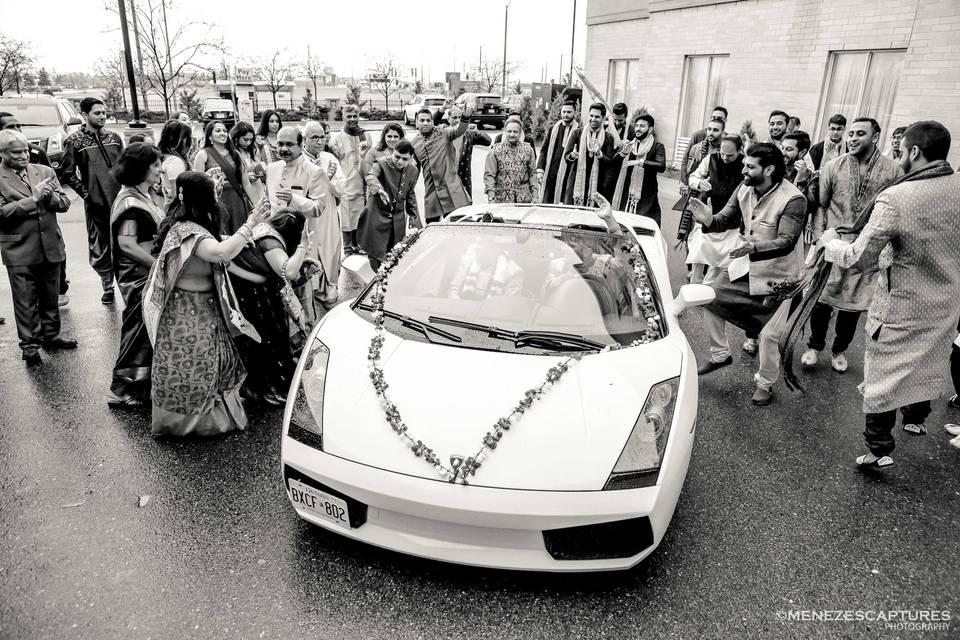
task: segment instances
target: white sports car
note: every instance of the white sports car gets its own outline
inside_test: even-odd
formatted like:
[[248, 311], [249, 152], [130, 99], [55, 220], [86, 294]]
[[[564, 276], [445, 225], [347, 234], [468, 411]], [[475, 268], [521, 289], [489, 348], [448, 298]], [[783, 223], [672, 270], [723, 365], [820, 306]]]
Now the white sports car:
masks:
[[594, 210], [574, 207], [527, 205], [475, 205], [461, 209], [402, 244], [356, 300], [335, 307], [312, 332], [297, 367], [284, 416], [281, 459], [284, 487], [299, 517], [341, 535], [400, 552], [461, 564], [538, 571], [626, 570], [655, 550], [671, 520], [687, 471], [696, 425], [698, 400], [697, 363], [675, 317], [684, 309], [713, 300], [712, 288], [688, 284], [671, 300], [664, 241], [657, 226], [647, 218], [615, 212], [622, 234], [612, 234]]

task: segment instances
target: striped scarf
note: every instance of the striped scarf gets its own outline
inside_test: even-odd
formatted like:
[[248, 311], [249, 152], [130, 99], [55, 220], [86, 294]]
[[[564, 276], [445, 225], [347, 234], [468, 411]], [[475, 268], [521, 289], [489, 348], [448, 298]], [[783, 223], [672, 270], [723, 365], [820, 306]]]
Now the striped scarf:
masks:
[[593, 156], [592, 161], [589, 187], [586, 183], [586, 169], [591, 143], [602, 145], [605, 132], [601, 126], [596, 132], [585, 126], [582, 131], [578, 149], [580, 157], [577, 162], [576, 175], [573, 193], [573, 205], [582, 206], [591, 202], [591, 197], [597, 190], [600, 154], [599, 152]]
[[642, 194], [642, 186], [645, 173], [643, 162], [655, 143], [655, 137], [653, 133], [649, 133], [644, 140], [636, 138], [629, 143], [635, 147], [623, 160], [616, 184], [613, 202], [614, 208], [618, 208], [623, 194], [623, 189], [626, 179], [626, 175], [629, 170], [629, 160], [636, 156], [642, 163], [633, 168], [628, 193], [628, 199], [624, 211], [634, 213]]
[[[546, 189], [540, 189], [539, 201], [548, 203], [561, 204], [563, 196], [563, 185], [567, 167], [565, 161], [561, 158], [552, 194], [546, 193]], [[551, 129], [548, 149], [545, 162], [548, 173], [549, 171], [556, 145], [560, 136], [560, 132], [564, 127], [564, 123], [560, 119]], [[560, 144], [563, 145], [565, 141], [560, 140]], [[546, 174], [544, 177], [544, 184], [546, 181]]]

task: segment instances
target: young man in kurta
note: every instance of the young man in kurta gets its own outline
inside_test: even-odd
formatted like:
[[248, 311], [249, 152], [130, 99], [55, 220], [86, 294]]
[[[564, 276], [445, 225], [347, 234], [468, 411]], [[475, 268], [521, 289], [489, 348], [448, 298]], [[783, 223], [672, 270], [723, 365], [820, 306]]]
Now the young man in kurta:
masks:
[[390, 155], [377, 159], [370, 168], [366, 177], [368, 200], [365, 210], [360, 219], [357, 233], [359, 245], [366, 253], [372, 269], [378, 270], [387, 253], [404, 237], [408, 228], [418, 228], [422, 226], [419, 216], [417, 201], [414, 188], [420, 173], [413, 161], [413, 147], [409, 141], [401, 139]]
[[565, 182], [567, 164], [564, 160], [566, 147], [576, 127], [575, 118], [575, 102], [571, 100], [565, 100], [562, 104], [560, 111], [560, 119], [550, 129], [543, 142], [538, 159], [538, 172], [541, 185], [541, 202], [558, 204], [563, 201], [563, 189]]
[[879, 283], [868, 312], [864, 363], [863, 410], [866, 415], [864, 436], [869, 453], [856, 458], [858, 466], [889, 467], [895, 443], [892, 435], [898, 408], [903, 414], [903, 431], [917, 435], [925, 433], [924, 420], [931, 411], [930, 400], [942, 396], [950, 386], [949, 357], [956, 336], [955, 323], [960, 314], [960, 207], [960, 178], [946, 160], [952, 142], [948, 130], [936, 121], [916, 122], [906, 130], [901, 141], [901, 167], [907, 175], [878, 195], [868, 221], [856, 238], [849, 242], [833, 227], [821, 235], [826, 260], [840, 267], [879, 268]]
[[600, 192], [608, 201], [613, 199], [612, 190], [607, 188], [606, 175], [609, 164], [619, 146], [614, 136], [602, 126], [607, 114], [606, 108], [601, 102], [590, 105], [588, 113], [588, 126], [577, 128], [571, 136], [565, 150], [565, 156], [567, 164], [566, 176], [565, 203], [580, 206], [592, 206], [592, 193]]
[[427, 223], [438, 221], [444, 216], [459, 208], [471, 204], [471, 198], [465, 189], [458, 172], [458, 154], [454, 142], [459, 135], [458, 129], [435, 127], [432, 112], [428, 109], [422, 109], [417, 113], [416, 120], [418, 132], [411, 140], [415, 156], [424, 180], [425, 218]]
[[[813, 222], [814, 237], [818, 238], [825, 229], [849, 229], [874, 197], [902, 174], [901, 166], [895, 161], [882, 155], [877, 145], [880, 139], [880, 126], [871, 118], [859, 118], [851, 123], [847, 136], [848, 152], [822, 166], [819, 183], [819, 206]], [[801, 357], [802, 365], [812, 367], [818, 363], [819, 353], [826, 347], [826, 337], [833, 310], [837, 310], [835, 329], [836, 333], [832, 346], [831, 366], [838, 372], [846, 371], [848, 364], [844, 354], [855, 336], [860, 316], [869, 307], [873, 297], [878, 270], [875, 264], [858, 267], [844, 268], [835, 264], [819, 301], [814, 308], [810, 318], [810, 336], [807, 350]], [[856, 239], [857, 233], [846, 233], [841, 237], [849, 242]]]
[[343, 236], [344, 254], [358, 253], [360, 249], [356, 240], [356, 231], [359, 218], [365, 207], [364, 191], [366, 171], [365, 158], [368, 149], [372, 147], [372, 139], [369, 133], [362, 129], [359, 124], [359, 109], [356, 105], [350, 104], [343, 107], [343, 116], [345, 124], [343, 130], [333, 135], [329, 143], [330, 151], [338, 160], [344, 176], [342, 191], [340, 195], [340, 219]]

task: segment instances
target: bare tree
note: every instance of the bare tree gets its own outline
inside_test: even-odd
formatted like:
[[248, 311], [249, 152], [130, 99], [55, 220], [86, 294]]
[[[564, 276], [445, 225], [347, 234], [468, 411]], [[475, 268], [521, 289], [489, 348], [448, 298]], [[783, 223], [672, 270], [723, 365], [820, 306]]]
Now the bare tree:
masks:
[[269, 58], [262, 58], [256, 63], [256, 68], [264, 84], [272, 95], [273, 105], [274, 109], [277, 109], [277, 93], [289, 84], [292, 80], [292, 75], [293, 65], [285, 56], [284, 52], [280, 50], [275, 50]]
[[164, 102], [165, 113], [169, 118], [171, 103], [179, 90], [196, 83], [202, 70], [196, 65], [204, 56], [223, 48], [222, 37], [217, 35], [215, 26], [209, 23], [193, 21], [169, 23], [168, 18], [174, 7], [172, 0], [139, 0], [136, 6], [135, 14], [138, 27], [138, 37], [144, 60], [143, 83], [160, 95]]
[[31, 45], [27, 42], [17, 40], [0, 34], [0, 96], [3, 92], [14, 88], [19, 94], [23, 75], [33, 65], [33, 58], [29, 50]]
[[323, 74], [323, 64], [316, 56], [312, 55], [308, 44], [307, 51], [307, 55], [305, 61], [299, 66], [304, 76], [311, 80], [313, 88], [313, 96], [317, 95], [318, 80]]
[[[491, 92], [502, 84], [504, 71], [504, 64], [502, 60], [498, 59], [484, 59], [482, 62], [474, 67], [476, 77], [484, 91]], [[507, 74], [512, 74], [519, 69], [519, 65], [512, 63], [507, 63], [506, 68]]]
[[373, 66], [373, 72], [370, 78], [371, 88], [384, 97], [385, 105], [385, 110], [389, 111], [389, 97], [399, 92], [399, 84], [397, 79], [400, 69], [399, 63], [393, 54], [388, 53], [375, 62]]
[[97, 62], [94, 69], [96, 74], [108, 90], [116, 89], [122, 97], [123, 110], [127, 109], [126, 95], [127, 81], [124, 57], [122, 50], [117, 50], [111, 55], [100, 58]]

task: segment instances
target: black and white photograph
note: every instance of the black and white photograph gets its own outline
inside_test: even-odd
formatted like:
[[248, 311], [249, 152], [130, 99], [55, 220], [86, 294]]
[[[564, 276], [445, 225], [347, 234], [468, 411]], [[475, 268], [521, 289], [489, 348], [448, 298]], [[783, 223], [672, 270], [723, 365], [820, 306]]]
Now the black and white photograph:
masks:
[[245, 0], [35, 0], [0, 5], [0, 638], [4, 640], [281, 640], [840, 639], [960, 639], [960, 140], [960, 0], [498, 0], [472, 3], [286, 2], [270, 6]]

